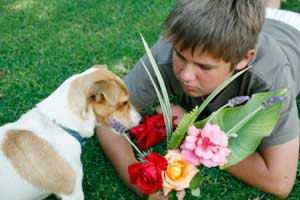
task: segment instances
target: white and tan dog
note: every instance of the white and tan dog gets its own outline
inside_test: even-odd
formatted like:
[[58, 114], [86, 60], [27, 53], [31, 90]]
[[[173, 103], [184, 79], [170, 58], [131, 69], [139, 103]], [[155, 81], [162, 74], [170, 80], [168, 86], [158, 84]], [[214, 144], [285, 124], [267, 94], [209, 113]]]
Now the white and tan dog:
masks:
[[92, 136], [96, 125], [104, 125], [109, 126], [109, 119], [115, 119], [122, 123], [125, 127], [129, 128], [138, 124], [140, 117], [133, 107], [129, 102], [129, 96], [128, 91], [123, 82], [115, 75], [103, 66], [94, 66], [83, 73], [72, 76], [68, 79], [53, 93], [47, 98], [26, 113], [17, 121], [0, 127], [0, 200], [35, 200], [42, 199], [53, 193], [64, 200], [84, 200], [84, 195], [82, 189], [82, 180], [83, 176], [82, 165], [80, 159], [81, 149], [80, 140]]

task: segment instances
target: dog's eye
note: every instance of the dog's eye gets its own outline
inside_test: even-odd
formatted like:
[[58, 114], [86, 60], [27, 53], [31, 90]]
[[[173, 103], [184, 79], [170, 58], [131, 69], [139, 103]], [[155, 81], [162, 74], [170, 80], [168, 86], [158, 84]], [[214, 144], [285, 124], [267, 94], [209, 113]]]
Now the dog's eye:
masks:
[[123, 101], [123, 106], [125, 106], [129, 103], [126, 101], [124, 103]]

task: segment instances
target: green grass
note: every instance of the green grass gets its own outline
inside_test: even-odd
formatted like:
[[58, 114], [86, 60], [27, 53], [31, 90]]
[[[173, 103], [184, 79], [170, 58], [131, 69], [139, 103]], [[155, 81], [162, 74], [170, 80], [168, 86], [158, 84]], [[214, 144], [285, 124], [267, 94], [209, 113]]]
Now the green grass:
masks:
[[[148, 1], [126, 0], [117, 1], [113, 0], [31, 0], [0, 0], [0, 125], [16, 120], [25, 112], [48, 95], [72, 74], [81, 72], [94, 64], [103, 63], [109, 65], [110, 69], [119, 75], [123, 77], [144, 52], [143, 46], [139, 36], [140, 31], [151, 45], [158, 38], [161, 24], [176, 0], [156, 0]], [[87, 144], [83, 149], [82, 159], [84, 171], [83, 189], [87, 200], [112, 199], [137, 199], [137, 196], [126, 187], [117, 175], [110, 162], [104, 154], [95, 137], [89, 139]], [[202, 169], [204, 178], [201, 190], [201, 199], [276, 199], [270, 195], [265, 194], [239, 181], [228, 174], [216, 169]], [[283, 7], [300, 13], [300, 0], [289, 0]], [[295, 188], [288, 199], [299, 199], [300, 193], [300, 179], [298, 175]], [[47, 200], [55, 200], [54, 195]], [[195, 199], [188, 195], [186, 199]]]

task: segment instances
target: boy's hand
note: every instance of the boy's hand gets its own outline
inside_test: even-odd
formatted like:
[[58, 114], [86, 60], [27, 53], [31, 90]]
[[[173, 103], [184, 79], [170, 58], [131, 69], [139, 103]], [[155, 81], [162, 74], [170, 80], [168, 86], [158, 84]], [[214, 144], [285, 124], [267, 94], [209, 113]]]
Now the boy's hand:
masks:
[[[187, 111], [180, 106], [179, 105], [171, 104], [171, 111], [173, 116], [177, 116], [178, 117], [175, 122], [176, 122], [177, 125], [178, 123], [181, 119], [183, 115], [187, 113]], [[160, 113], [162, 112], [160, 107], [156, 107], [156, 112]]]

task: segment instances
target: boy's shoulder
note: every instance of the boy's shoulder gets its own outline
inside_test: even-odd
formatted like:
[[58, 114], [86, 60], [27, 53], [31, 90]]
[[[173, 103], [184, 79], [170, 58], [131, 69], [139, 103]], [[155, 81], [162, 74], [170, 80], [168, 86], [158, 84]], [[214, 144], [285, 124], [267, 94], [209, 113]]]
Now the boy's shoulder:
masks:
[[276, 80], [279, 76], [283, 79], [286, 77], [289, 77], [290, 73], [294, 74], [299, 76], [300, 72], [299, 70], [300, 62], [300, 51], [298, 47], [300, 44], [300, 33], [292, 27], [281, 22], [276, 21], [267, 19], [263, 28], [262, 32], [260, 33], [256, 47], [256, 54], [250, 63], [252, 67], [249, 71], [255, 76], [263, 81], [270, 86], [275, 84]]
[[158, 40], [154, 45], [152, 49], [152, 52], [155, 57], [155, 59], [158, 65], [162, 65], [171, 64], [172, 62], [172, 55], [173, 47], [172, 43], [169, 42], [161, 37]]

